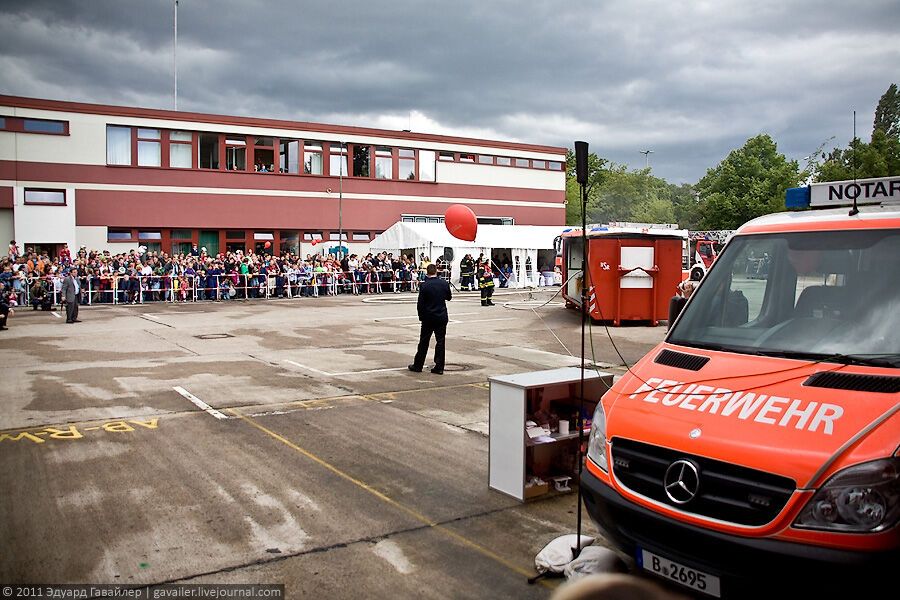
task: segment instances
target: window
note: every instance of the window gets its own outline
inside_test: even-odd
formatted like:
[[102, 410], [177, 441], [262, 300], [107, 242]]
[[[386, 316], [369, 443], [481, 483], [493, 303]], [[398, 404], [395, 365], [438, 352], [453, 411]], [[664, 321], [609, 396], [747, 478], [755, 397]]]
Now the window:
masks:
[[552, 170], [559, 171], [563, 170], [563, 166], [562, 162], [552, 161], [548, 163], [549, 165], [549, 169]]
[[66, 205], [65, 190], [35, 189], [28, 189], [26, 188], [24, 192], [24, 203], [35, 205]]
[[255, 138], [254, 145], [254, 170], [258, 172], [274, 172], [274, 139], [271, 137], [265, 137], [261, 136]]
[[170, 152], [169, 162], [169, 166], [175, 168], [192, 168], [193, 142], [193, 133], [185, 131], [171, 131], [169, 135], [170, 144], [169, 148]]
[[392, 179], [393, 175], [393, 164], [392, 149], [389, 147], [378, 146], [375, 150], [376, 157], [375, 160], [375, 177], [378, 179]]
[[352, 241], [357, 241], [366, 242], [370, 241], [370, 234], [367, 232], [354, 232], [352, 235]]
[[291, 254], [299, 254], [299, 234], [295, 231], [280, 231], [280, 254], [283, 255], [290, 253]]
[[515, 166], [518, 167], [525, 167], [525, 168], [529, 167], [529, 161], [528, 159], [516, 158], [515, 161]]
[[138, 240], [161, 240], [162, 236], [160, 231], [140, 231], [138, 234]]
[[422, 150], [419, 153], [419, 180], [425, 182], [435, 182], [435, 155], [434, 151]]
[[459, 159], [460, 162], [473, 163], [475, 162], [475, 154], [461, 153], [460, 152]]
[[303, 236], [304, 241], [309, 241], [316, 240], [321, 241], [323, 238], [323, 232], [305, 232]]
[[352, 175], [355, 177], [370, 177], [370, 146], [357, 145], [353, 144], [353, 171]]
[[347, 241], [348, 237], [348, 233], [339, 234], [339, 232], [330, 232], [329, 236], [329, 240], [334, 241]]
[[246, 140], [245, 136], [226, 136], [226, 169], [230, 171], [246, 171]]
[[300, 161], [300, 142], [296, 140], [281, 139], [279, 142], [279, 172], [284, 173], [298, 174]]
[[483, 155], [479, 155], [478, 158], [478, 163], [481, 164], [493, 164], [494, 162], [494, 158], [493, 156]]
[[0, 130], [5, 129], [6, 129], [6, 118], [4, 117], [0, 117]]
[[532, 168], [537, 169], [546, 169], [546, 161], [542, 160], [533, 160], [532, 163]]
[[261, 241], [274, 241], [274, 234], [271, 232], [254, 232], [254, 240]]
[[496, 160], [496, 164], [502, 166], [510, 166], [511, 164], [511, 159], [508, 157], [497, 157]]
[[455, 161], [455, 156], [453, 152], [442, 151], [439, 154], [438, 160], [451, 162]]
[[189, 240], [192, 239], [192, 229], [172, 229], [170, 238], [175, 239], [185, 239]]
[[199, 136], [199, 168], [204, 169], [219, 169], [219, 134], [201, 133]]
[[59, 134], [63, 135], [67, 134], [68, 123], [64, 121], [45, 120], [37, 119], [26, 119], [23, 120], [23, 131], [31, 133], [36, 133]]
[[161, 154], [160, 129], [153, 129], [137, 128], [137, 150], [138, 166], [152, 166], [157, 167], [161, 166]]
[[341, 144], [331, 143], [330, 148], [329, 175], [334, 176], [344, 176], [348, 175], [347, 166], [347, 149]]
[[131, 127], [115, 126], [108, 125], [107, 128], [107, 164], [112, 165], [131, 165], [132, 161], [131, 156]]
[[113, 242], [132, 241], [133, 239], [131, 230], [118, 230], [110, 229], [108, 231], [107, 238], [109, 242]]
[[245, 239], [245, 231], [226, 231], [226, 240], [241, 240]]
[[399, 174], [398, 172], [399, 179], [406, 180], [414, 180], [416, 171], [416, 152], [412, 149], [400, 149], [399, 152]]
[[322, 143], [315, 141], [306, 141], [304, 144], [304, 174], [323, 175], [323, 164]]

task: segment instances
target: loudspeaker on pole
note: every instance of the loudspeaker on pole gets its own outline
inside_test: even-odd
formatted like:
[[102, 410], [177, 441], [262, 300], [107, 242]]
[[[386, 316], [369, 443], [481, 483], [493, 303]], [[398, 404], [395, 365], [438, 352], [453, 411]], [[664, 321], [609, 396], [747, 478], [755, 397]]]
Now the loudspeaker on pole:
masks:
[[588, 177], [588, 143], [583, 141], [575, 141], [576, 167], [576, 179], [578, 183], [583, 185], [587, 183]]

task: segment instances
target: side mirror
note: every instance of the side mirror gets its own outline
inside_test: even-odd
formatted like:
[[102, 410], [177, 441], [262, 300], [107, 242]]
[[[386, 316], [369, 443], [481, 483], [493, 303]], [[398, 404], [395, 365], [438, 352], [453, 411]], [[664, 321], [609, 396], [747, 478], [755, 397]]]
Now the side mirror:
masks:
[[668, 314], [668, 318], [667, 329], [670, 329], [672, 325], [677, 318], [687, 302], [687, 298], [675, 294], [670, 300]]

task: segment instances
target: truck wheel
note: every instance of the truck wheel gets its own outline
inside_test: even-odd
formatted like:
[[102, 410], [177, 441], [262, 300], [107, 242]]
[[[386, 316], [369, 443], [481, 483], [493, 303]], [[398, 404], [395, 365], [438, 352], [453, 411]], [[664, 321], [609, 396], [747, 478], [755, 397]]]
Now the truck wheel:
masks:
[[691, 271], [690, 275], [690, 279], [694, 281], [701, 281], [704, 275], [704, 270], [698, 267], [694, 267]]

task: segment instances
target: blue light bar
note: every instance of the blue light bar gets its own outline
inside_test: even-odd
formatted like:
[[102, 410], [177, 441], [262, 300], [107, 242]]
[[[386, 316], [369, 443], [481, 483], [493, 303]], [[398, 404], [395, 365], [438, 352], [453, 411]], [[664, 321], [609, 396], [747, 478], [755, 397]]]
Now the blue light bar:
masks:
[[807, 208], [810, 206], [810, 187], [801, 187], [799, 188], [790, 188], [786, 190], [785, 201], [786, 208], [790, 209]]

